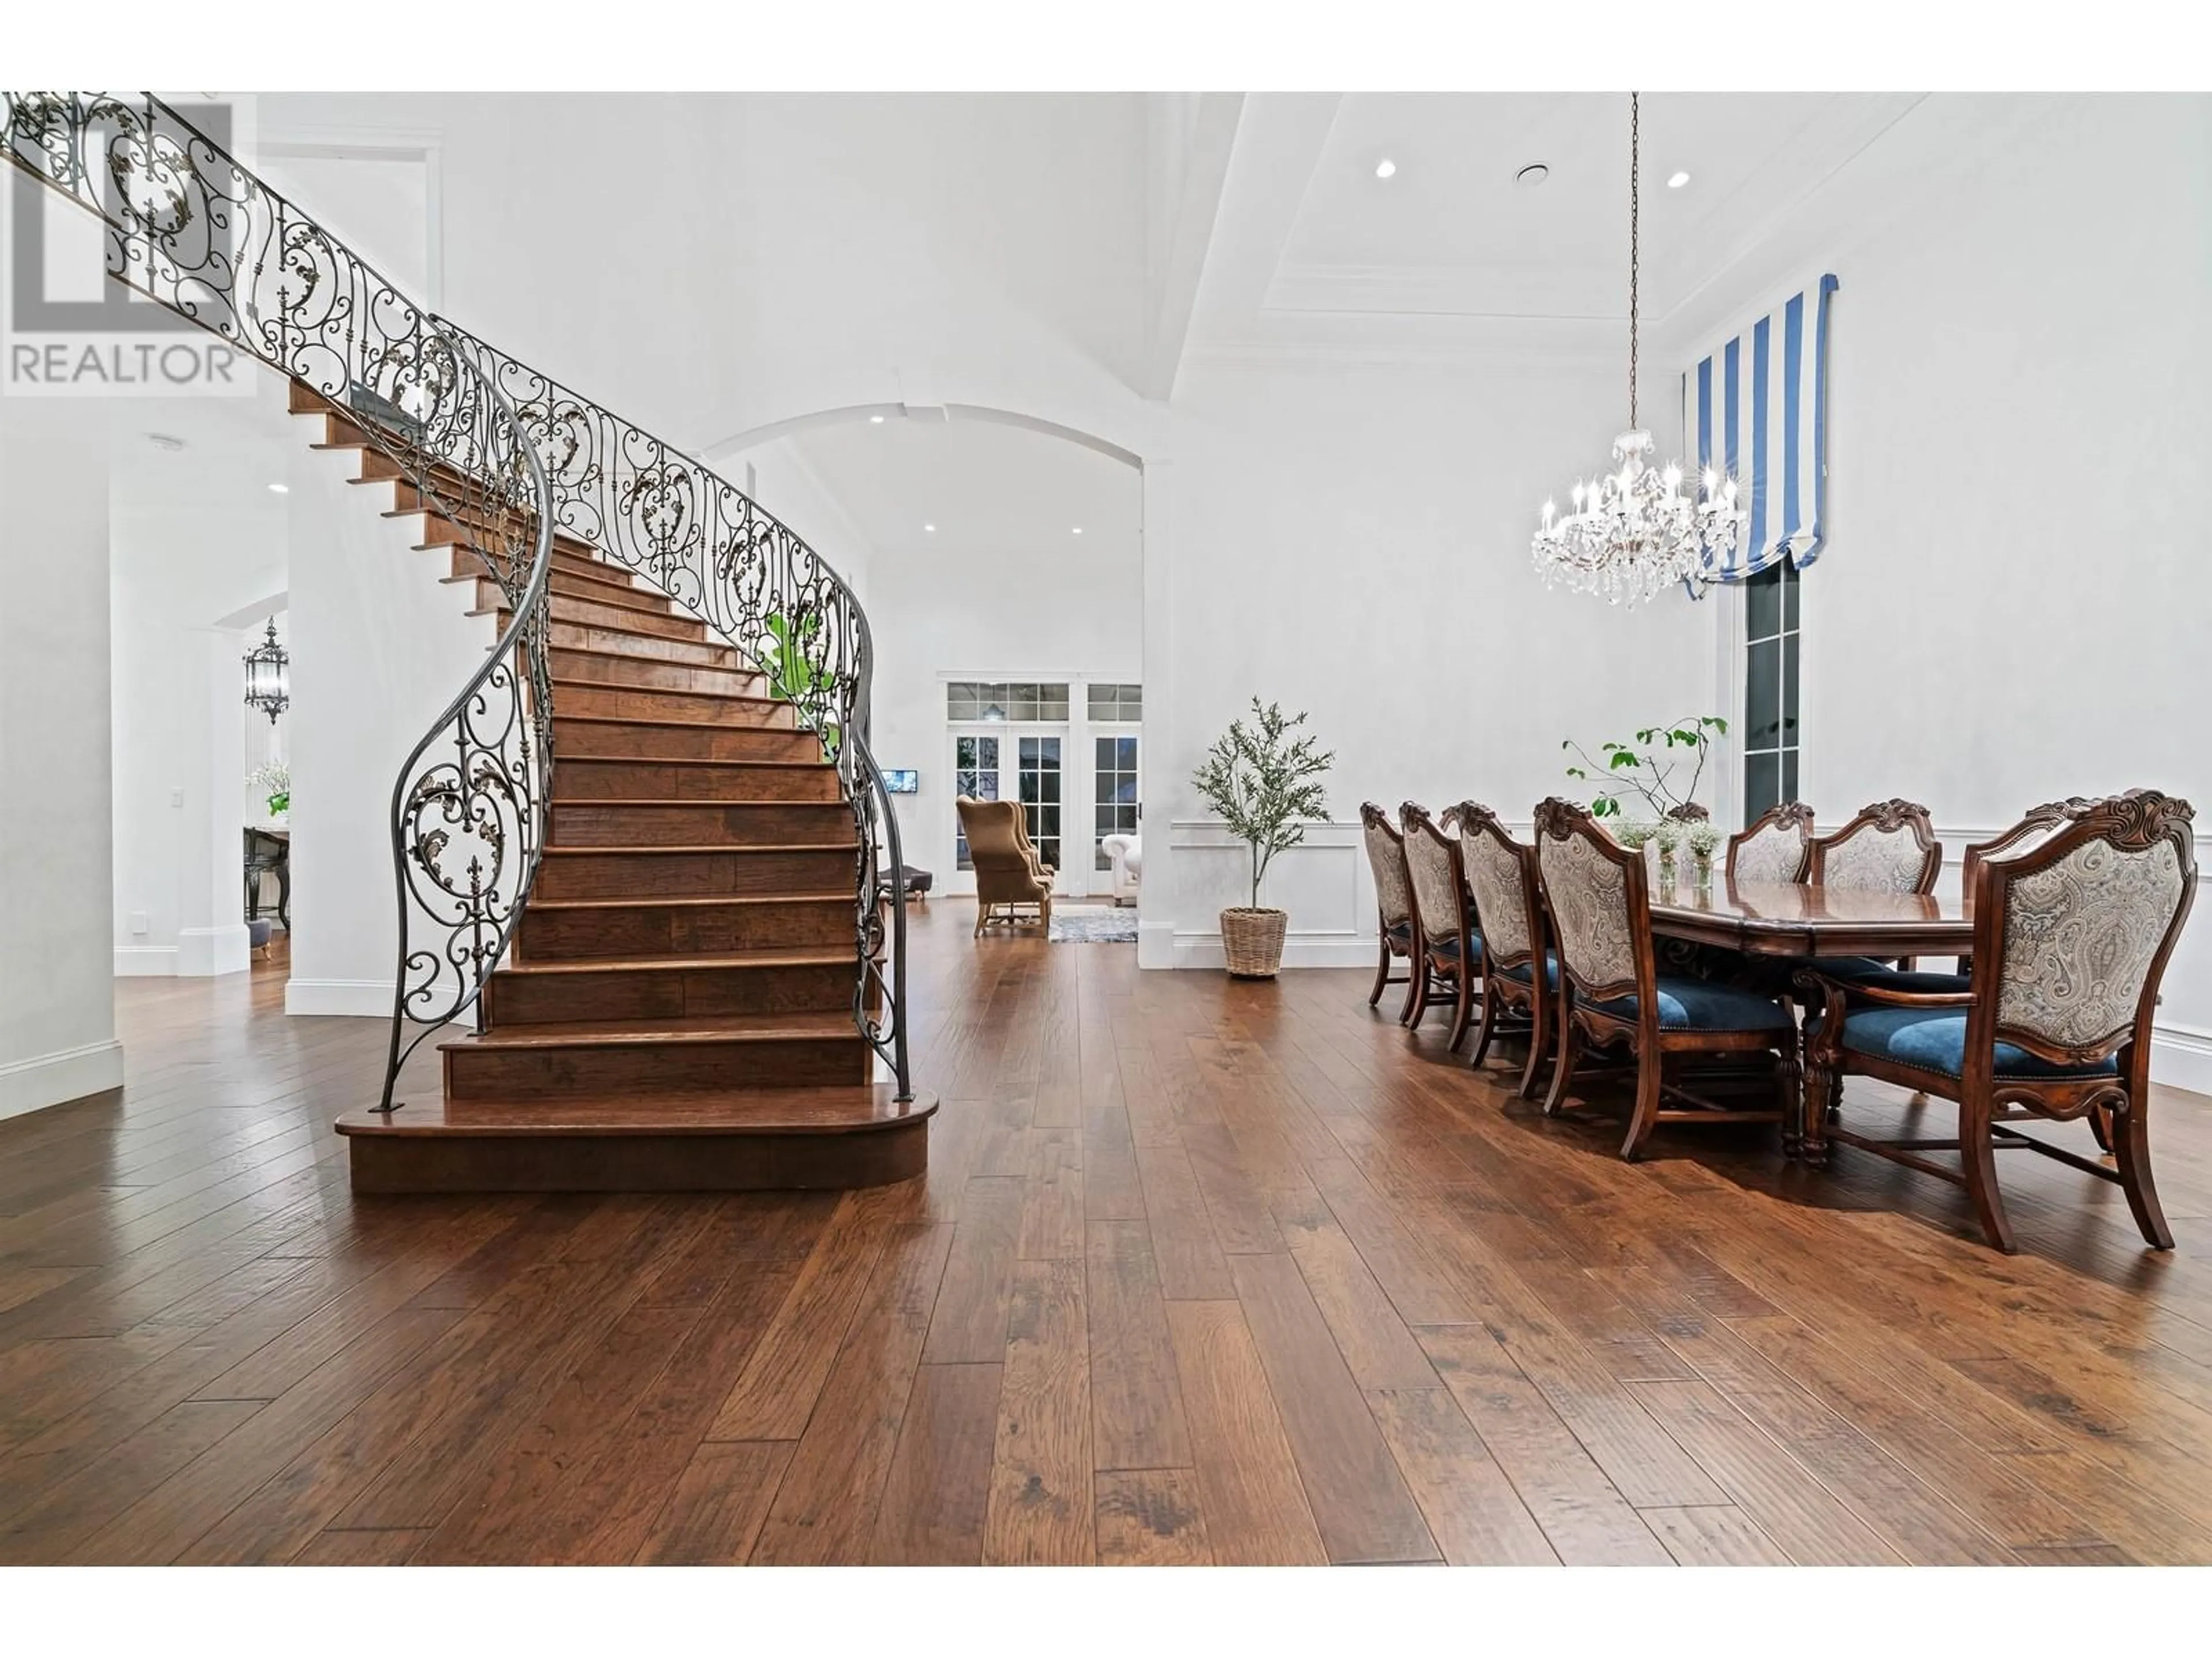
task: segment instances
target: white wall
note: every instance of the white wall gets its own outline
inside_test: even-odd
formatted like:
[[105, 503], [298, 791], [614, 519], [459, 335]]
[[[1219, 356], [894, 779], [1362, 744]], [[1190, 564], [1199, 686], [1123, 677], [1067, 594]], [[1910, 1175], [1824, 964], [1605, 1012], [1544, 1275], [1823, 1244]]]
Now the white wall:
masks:
[[[937, 892], [974, 890], [954, 869], [955, 796], [945, 733], [947, 678], [1138, 681], [1141, 676], [1141, 582], [1136, 548], [1112, 546], [1103, 539], [1079, 553], [1079, 543], [1047, 550], [902, 549], [879, 556], [871, 571], [868, 607], [878, 642], [873, 749], [880, 766], [920, 770], [920, 793], [897, 800], [904, 861], [934, 872]], [[1079, 741], [1064, 757], [1063, 860], [1087, 854], [1090, 842], [1090, 755]], [[1079, 867], [1069, 868], [1070, 891], [1085, 890]], [[1094, 890], [1105, 891], [1106, 877], [1099, 875]]]
[[1651, 720], [1703, 710], [1713, 695], [1708, 624], [1674, 594], [1634, 613], [1544, 588], [1529, 567], [1528, 543], [1540, 501], [1602, 462], [1625, 408], [1618, 374], [1503, 362], [1445, 368], [1360, 363], [1297, 370], [1193, 364], [1178, 386], [1171, 460], [1147, 466], [1145, 671], [1149, 712], [1142, 957], [1151, 966], [1218, 964], [1218, 910], [1243, 902], [1243, 852], [1222, 839], [1188, 781], [1205, 748], [1256, 696], [1311, 714], [1310, 728], [1338, 757], [1328, 788], [1334, 830], [1315, 831], [1270, 872], [1267, 896], [1292, 912], [1286, 961], [1310, 966], [1372, 961], [1373, 889], [1356, 831], [1358, 804], [1419, 800], [1434, 810], [1472, 796], [1516, 821], [1548, 793], [1576, 793], [1562, 771], [1561, 738], [1595, 743]]
[[0, 398], [0, 1118], [121, 1085], [124, 1056], [116, 1039], [107, 928], [112, 877], [109, 734], [108, 508], [104, 413], [96, 403]]
[[246, 630], [218, 623], [285, 587], [287, 559], [284, 501], [258, 485], [228, 504], [159, 504], [143, 486], [118, 496], [112, 519], [115, 872], [112, 916], [115, 972], [126, 975], [223, 973], [248, 967], [240, 870], [247, 712], [242, 703]]
[[[1803, 793], [1831, 826], [1869, 801], [1899, 795], [1929, 804], [1954, 868], [1961, 847], [2050, 799], [2153, 786], [2197, 804], [2199, 863], [2212, 865], [2212, 749], [2200, 735], [2209, 690], [2206, 624], [2212, 617], [2212, 539], [2199, 477], [2212, 441], [2212, 98], [2045, 99], [2011, 127], [2013, 143], [1971, 180], [1901, 207], [1892, 222], [1856, 218], [1806, 244], [1803, 268], [1838, 273], [1831, 346], [1831, 543], [1803, 586]], [[2168, 974], [2155, 1071], [2162, 1079], [2212, 1092], [2212, 906], [2199, 904]], [[1745, 315], [1771, 295], [1743, 294]]]
[[474, 589], [440, 582], [451, 570], [447, 552], [414, 550], [421, 520], [380, 517], [391, 502], [389, 485], [353, 485], [354, 452], [312, 452], [302, 445], [291, 459], [286, 501], [290, 551], [289, 611], [294, 702], [290, 712], [292, 934], [287, 1012], [390, 1017], [398, 939], [390, 813], [392, 787], [404, 757], [477, 666], [496, 633], [493, 619], [468, 617]]

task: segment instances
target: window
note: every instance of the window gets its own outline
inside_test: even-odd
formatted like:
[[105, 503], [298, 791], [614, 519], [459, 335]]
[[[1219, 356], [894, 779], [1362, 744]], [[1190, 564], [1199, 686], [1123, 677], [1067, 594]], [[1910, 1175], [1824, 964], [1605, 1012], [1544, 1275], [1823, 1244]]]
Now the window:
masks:
[[[960, 736], [956, 742], [957, 794], [976, 799], [1000, 799], [1000, 738], [988, 736]], [[956, 861], [958, 870], [970, 870], [974, 866], [963, 831], [956, 828]]]
[[1019, 799], [1024, 805], [1030, 837], [1042, 864], [1060, 869], [1061, 739], [1057, 737], [1023, 737], [1018, 739]]
[[[1133, 736], [1095, 737], [1095, 796], [1094, 869], [1103, 872], [1111, 870], [1111, 860], [1103, 847], [1103, 839], [1112, 834], [1136, 835], [1138, 829], [1138, 738]], [[1097, 690], [1093, 689], [1094, 708]]]
[[1139, 721], [1142, 718], [1142, 687], [1137, 684], [1092, 684], [1088, 686], [1088, 717], [1094, 721]]
[[1743, 742], [1743, 816], [1747, 825], [1771, 806], [1798, 797], [1801, 731], [1799, 712], [1801, 576], [1785, 557], [1745, 582], [1747, 656]]
[[947, 718], [951, 721], [1066, 720], [1069, 718], [1069, 688], [1067, 683], [1005, 683], [950, 682], [947, 690]]

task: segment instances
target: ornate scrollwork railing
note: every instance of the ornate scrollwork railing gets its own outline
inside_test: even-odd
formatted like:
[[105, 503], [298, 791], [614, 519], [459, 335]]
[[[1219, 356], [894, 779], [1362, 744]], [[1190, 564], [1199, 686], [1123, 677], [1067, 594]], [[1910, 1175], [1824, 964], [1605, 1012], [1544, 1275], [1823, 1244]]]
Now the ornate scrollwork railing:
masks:
[[94, 214], [103, 224], [106, 273], [330, 402], [424, 510], [455, 526], [484, 574], [498, 584], [513, 618], [501, 641], [410, 751], [393, 788], [392, 818], [399, 929], [394, 1018], [383, 1103], [405, 1058], [433, 1031], [470, 1012], [509, 940], [544, 847], [551, 755], [548, 617], [552, 529], [546, 469], [526, 425], [478, 360], [474, 343], [424, 310], [169, 106], [145, 94], [33, 93], [5, 94], [7, 159]]
[[551, 751], [548, 604], [553, 532], [569, 533], [652, 581], [752, 657], [835, 763], [856, 832], [854, 1021], [910, 1098], [902, 854], [896, 814], [868, 745], [872, 648], [866, 615], [848, 585], [791, 530], [695, 459], [417, 306], [162, 102], [145, 95], [28, 94], [6, 97], [8, 157], [98, 216], [107, 228], [108, 273], [337, 404], [373, 449], [396, 463], [423, 507], [456, 526], [513, 612], [507, 635], [410, 755], [394, 788], [392, 820], [400, 922], [394, 1025], [384, 1103], [406, 1057], [431, 1031], [477, 1007], [483, 981], [505, 953], [544, 847]]

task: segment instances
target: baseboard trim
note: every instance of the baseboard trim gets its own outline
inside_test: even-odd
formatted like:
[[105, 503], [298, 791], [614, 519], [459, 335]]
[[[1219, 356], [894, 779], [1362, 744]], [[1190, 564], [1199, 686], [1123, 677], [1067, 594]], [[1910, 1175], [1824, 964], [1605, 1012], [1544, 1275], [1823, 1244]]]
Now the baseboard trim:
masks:
[[246, 971], [251, 968], [251, 935], [243, 923], [211, 927], [179, 930], [174, 971], [180, 976], [212, 976]]
[[289, 1016], [390, 1018], [393, 1008], [394, 982], [377, 980], [305, 979], [295, 976], [286, 981], [285, 1012]]
[[[1285, 937], [1282, 963], [1284, 969], [1373, 968], [1377, 948], [1372, 935], [1364, 938], [1353, 933], [1318, 930], [1303, 933], [1292, 929]], [[1225, 970], [1225, 951], [1218, 929], [1182, 933], [1163, 927], [1159, 932], [1167, 934], [1171, 959], [1166, 965], [1177, 969]]]
[[124, 1050], [119, 1042], [110, 1040], [0, 1065], [0, 1120], [18, 1116], [121, 1087], [124, 1081]]
[[2155, 1083], [2212, 1097], [2212, 1030], [2179, 1024], [2154, 1025], [2152, 1048], [2152, 1074]]
[[173, 946], [116, 946], [113, 951], [113, 973], [116, 977], [170, 976], [177, 973], [178, 950]]

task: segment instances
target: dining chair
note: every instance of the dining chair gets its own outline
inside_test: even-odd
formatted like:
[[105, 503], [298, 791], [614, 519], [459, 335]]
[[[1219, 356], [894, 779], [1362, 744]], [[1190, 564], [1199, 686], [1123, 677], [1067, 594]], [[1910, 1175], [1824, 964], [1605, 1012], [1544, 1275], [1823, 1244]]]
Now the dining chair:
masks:
[[1797, 884], [1806, 879], [1814, 822], [1813, 809], [1803, 803], [1791, 800], [1769, 808], [1742, 831], [1729, 838], [1723, 873], [1729, 882]]
[[[1996, 1179], [1994, 1151], [2028, 1148], [2121, 1186], [2142, 1235], [2155, 1249], [2173, 1245], [2152, 1180], [2148, 1135], [2153, 1025], [2160, 980], [2194, 896], [2193, 811], [2187, 803], [2150, 790], [2065, 805], [2063, 823], [2029, 849], [1977, 860], [1972, 892], [1976, 973], [1966, 991], [1922, 994], [1829, 979], [1810, 1042], [1803, 1153], [1809, 1163], [1824, 1163], [1829, 1141], [1855, 1146], [1964, 1187], [1990, 1243], [2008, 1254], [2016, 1248]], [[1957, 1139], [1878, 1140], [1825, 1124], [1814, 1104], [1832, 1099], [1838, 1079], [1856, 1073], [1957, 1103]], [[2116, 1170], [2008, 1127], [2028, 1118], [2069, 1121], [2106, 1112]], [[1954, 1171], [1919, 1155], [1926, 1151], [1957, 1151], [1961, 1166]]]
[[[1636, 1062], [1638, 1091], [1620, 1154], [1635, 1159], [1660, 1123], [1793, 1122], [1797, 1113], [1798, 1042], [1795, 1024], [1780, 1000], [1719, 981], [1656, 973], [1645, 864], [1638, 854], [1622, 848], [1585, 810], [1554, 797], [1535, 809], [1535, 838], [1543, 890], [1550, 907], [1560, 974], [1559, 1054], [1545, 1109], [1553, 1114], [1565, 1100], [1583, 1041], [1601, 1048], [1626, 1045]], [[1665, 1065], [1681, 1055], [1743, 1054], [1772, 1052], [1782, 1104], [1771, 1111], [1725, 1109], [1666, 1083]], [[1688, 1104], [1662, 1109], [1662, 1098]]]
[[[1809, 841], [1806, 880], [1816, 885], [1843, 890], [1925, 895], [1934, 890], [1941, 869], [1944, 850], [1933, 834], [1927, 807], [1894, 798], [1867, 806], [1832, 836]], [[1866, 957], [1852, 964], [1867, 974], [1912, 970], [1916, 961], [1908, 957], [1892, 963]], [[1841, 963], [1827, 963], [1832, 973], [1847, 971]]]
[[[1416, 957], [1416, 931], [1402, 836], [1382, 808], [1372, 802], [1364, 802], [1360, 808], [1364, 842], [1374, 879], [1378, 907], [1378, 965], [1368, 1006], [1376, 1007], [1388, 985], [1407, 984], [1407, 998], [1398, 1017], [1401, 1024], [1413, 1017], [1419, 986], [1413, 965]], [[1390, 977], [1391, 963], [1399, 958], [1407, 961], [1407, 974], [1403, 980]]]
[[1475, 915], [1480, 918], [1482, 979], [1481, 1014], [1470, 1064], [1481, 1066], [1492, 1040], [1514, 1013], [1526, 1016], [1529, 1050], [1517, 1092], [1522, 1099], [1533, 1098], [1540, 1066], [1553, 1048], [1556, 1023], [1551, 1012], [1558, 983], [1558, 958], [1547, 945], [1534, 848], [1516, 842], [1489, 808], [1469, 799], [1445, 811], [1443, 822], [1459, 831], [1458, 847]]
[[1401, 821], [1419, 943], [1413, 969], [1419, 982], [1407, 1027], [1418, 1030], [1431, 1006], [1449, 1006], [1454, 1010], [1447, 1048], [1456, 1053], [1471, 1022], [1475, 988], [1480, 979], [1483, 940], [1468, 894], [1458, 836], [1446, 835], [1420, 805], [1408, 800], [1401, 805]]
[[[2050, 838], [2065, 823], [2068, 805], [2081, 804], [2078, 797], [2072, 802], [2049, 802], [2031, 809], [2017, 823], [1988, 841], [1968, 845], [1962, 853], [1961, 892], [1971, 896], [1979, 863], [1992, 857], [2008, 856], [2032, 849]], [[1959, 957], [1956, 969], [1960, 975], [1971, 974], [1972, 957]]]

